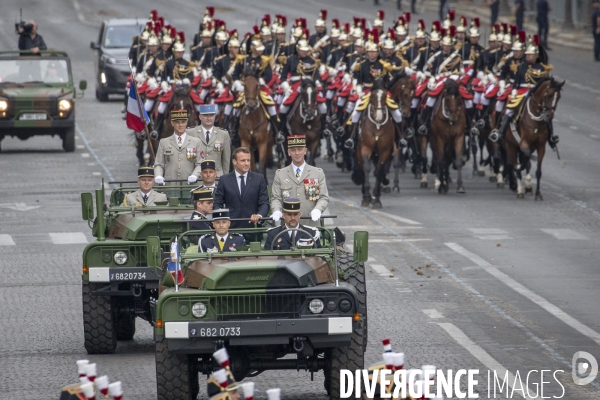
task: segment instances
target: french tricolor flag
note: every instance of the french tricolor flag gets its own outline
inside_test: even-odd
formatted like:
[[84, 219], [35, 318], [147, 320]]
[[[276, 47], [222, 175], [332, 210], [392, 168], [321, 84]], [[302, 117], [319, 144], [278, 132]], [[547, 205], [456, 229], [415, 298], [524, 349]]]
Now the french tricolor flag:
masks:
[[[129, 93], [127, 106], [126, 123], [128, 128], [133, 130], [137, 132], [141, 132], [145, 129], [145, 124], [150, 122], [148, 115], [145, 110], [138, 101], [134, 80], [130, 83]], [[143, 113], [143, 118], [140, 114], [140, 109]]]

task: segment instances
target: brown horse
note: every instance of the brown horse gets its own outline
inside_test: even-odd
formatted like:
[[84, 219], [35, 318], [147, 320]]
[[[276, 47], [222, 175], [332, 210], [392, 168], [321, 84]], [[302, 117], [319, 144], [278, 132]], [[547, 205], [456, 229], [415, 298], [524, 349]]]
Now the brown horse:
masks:
[[244, 72], [243, 84], [244, 86], [244, 99], [240, 117], [238, 133], [242, 147], [248, 147], [251, 151], [251, 167], [252, 171], [260, 173], [264, 175], [266, 180], [266, 169], [270, 161], [271, 151], [273, 144], [273, 135], [269, 132], [270, 126], [267, 116], [267, 111], [262, 104], [260, 100], [260, 86], [256, 68], [251, 68]]
[[[362, 204], [363, 208], [372, 203], [373, 208], [382, 208], [380, 200], [382, 182], [385, 178], [386, 172], [389, 168], [395, 143], [396, 136], [395, 132], [396, 128], [395, 123], [387, 107], [387, 92], [383, 86], [382, 81], [378, 79], [374, 84], [371, 91], [369, 102], [362, 115], [361, 122], [357, 128], [361, 130], [356, 148], [357, 163], [351, 178], [356, 185], [362, 185], [362, 191], [363, 197]], [[376, 180], [373, 196], [370, 189], [369, 176], [371, 169], [371, 162], [376, 167], [374, 172]]]
[[301, 86], [301, 91], [290, 112], [290, 116], [288, 119], [289, 126], [291, 134], [305, 134], [308, 153], [307, 158], [307, 163], [311, 165], [315, 166], [315, 162], [316, 154], [320, 145], [321, 121], [319, 117], [319, 113], [317, 101], [317, 90], [315, 82], [310, 79], [303, 79]]
[[[545, 78], [533, 87], [524, 101], [521, 113], [521, 117], [515, 132], [509, 127], [505, 135], [504, 146], [506, 150], [507, 160], [506, 166], [509, 182], [513, 183], [515, 171], [517, 178], [517, 198], [524, 198], [525, 192], [531, 191], [531, 181], [530, 170], [532, 153], [537, 151], [537, 166], [536, 173], [537, 185], [535, 195], [535, 200], [543, 200], [540, 190], [540, 184], [542, 173], [541, 168], [546, 149], [546, 143], [551, 132], [551, 125], [561, 94], [561, 90], [565, 82], [560, 83], [551, 78]], [[521, 171], [526, 170], [527, 174], [523, 185]]]
[[448, 191], [450, 179], [449, 173], [450, 166], [453, 161], [458, 173], [457, 188], [457, 193], [465, 193], [462, 180], [463, 152], [465, 140], [466, 113], [463, 100], [460, 94], [457, 82], [451, 79], [446, 79], [443, 90], [435, 104], [433, 109], [430, 135], [430, 140], [434, 161], [437, 167], [437, 172], [439, 184], [438, 192], [445, 195]]
[[411, 107], [414, 96], [416, 82], [409, 76], [404, 73], [395, 77], [390, 83], [390, 93], [393, 100], [397, 103], [402, 114], [402, 124], [405, 137], [409, 137], [408, 141], [408, 146], [405, 152], [396, 146], [394, 149], [392, 165], [395, 173], [393, 190], [399, 192], [399, 172], [401, 169], [404, 171], [409, 150], [412, 154], [413, 160], [418, 158], [419, 151], [417, 141], [414, 135], [414, 130], [411, 124]]

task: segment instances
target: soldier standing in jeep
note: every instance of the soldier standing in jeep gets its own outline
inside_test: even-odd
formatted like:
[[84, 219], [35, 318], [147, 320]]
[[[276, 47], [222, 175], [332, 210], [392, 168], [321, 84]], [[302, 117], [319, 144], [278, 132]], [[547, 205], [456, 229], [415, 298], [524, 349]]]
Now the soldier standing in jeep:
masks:
[[19, 38], [18, 45], [19, 50], [29, 50], [32, 52], [37, 54], [41, 50], [48, 50], [44, 40], [42, 36], [37, 34], [37, 24], [33, 21], [28, 22], [30, 23], [25, 24], [21, 24], [18, 29]]

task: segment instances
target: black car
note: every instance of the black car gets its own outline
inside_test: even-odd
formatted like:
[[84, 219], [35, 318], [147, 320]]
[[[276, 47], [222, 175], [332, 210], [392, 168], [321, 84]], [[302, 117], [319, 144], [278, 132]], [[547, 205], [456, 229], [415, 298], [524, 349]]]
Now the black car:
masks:
[[96, 51], [96, 98], [100, 101], [107, 101], [109, 94], [125, 94], [127, 80], [131, 73], [128, 56], [132, 43], [133, 38], [141, 33], [145, 25], [145, 21], [130, 18], [128, 19], [112, 19], [104, 21], [101, 26], [97, 42], [91, 42], [90, 47]]

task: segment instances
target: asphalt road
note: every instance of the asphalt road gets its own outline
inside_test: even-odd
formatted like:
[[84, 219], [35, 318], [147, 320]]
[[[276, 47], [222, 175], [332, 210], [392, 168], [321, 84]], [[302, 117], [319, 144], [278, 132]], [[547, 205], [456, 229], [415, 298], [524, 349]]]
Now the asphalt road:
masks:
[[[555, 131], [561, 135], [560, 162], [551, 151], [545, 159], [542, 186], [544, 202], [535, 202], [531, 196], [519, 201], [509, 189], [498, 189], [484, 177], [471, 177], [470, 168], [465, 169], [467, 194], [458, 195], [452, 186], [448, 196], [440, 196], [431, 189], [421, 189], [410, 173], [400, 176], [401, 193], [382, 196], [383, 209], [375, 211], [360, 207], [361, 190], [332, 164], [318, 161], [327, 174], [331, 197], [330, 212], [339, 216], [335, 223], [348, 233], [367, 228], [371, 235], [368, 281], [370, 330], [367, 364], [378, 362], [381, 356], [380, 338], [390, 337], [395, 350], [405, 352], [409, 368], [431, 363], [442, 369], [480, 369], [478, 392], [487, 399], [487, 371], [491, 369], [503, 376], [507, 370], [514, 396], [498, 395], [494, 398], [521, 398], [519, 380], [529, 387], [532, 398], [540, 384], [540, 369], [555, 372], [560, 384], [546, 374], [543, 396], [570, 399], [596, 399], [600, 397], [600, 377], [592, 385], [576, 386], [571, 377], [571, 360], [576, 351], [585, 351], [600, 359], [600, 272], [596, 247], [600, 242], [600, 186], [597, 176], [600, 165], [600, 89], [597, 66], [588, 52], [556, 47], [550, 54], [555, 74], [567, 80], [555, 121]], [[163, 3], [157, 1], [97, 2], [4, 0], [0, 17], [0, 49], [15, 49], [17, 37], [13, 33], [14, 18], [22, 6], [25, 18], [36, 20], [48, 45], [69, 51], [76, 80], [87, 79], [90, 88], [77, 103], [77, 152], [64, 154], [59, 138], [4, 139], [0, 156], [0, 273], [0, 399], [54, 399], [61, 387], [77, 380], [75, 361], [84, 357], [98, 363], [98, 372], [123, 382], [126, 399], [150, 399], [155, 397], [154, 358], [150, 325], [139, 321], [134, 341], [119, 344], [117, 354], [87, 357], [83, 345], [80, 278], [82, 249], [92, 238], [91, 231], [80, 218], [79, 193], [99, 188], [102, 180], [134, 180], [136, 161], [132, 138], [119, 114], [121, 102], [98, 103], [94, 98], [94, 67], [89, 42], [97, 38], [98, 24], [103, 18], [140, 16], [144, 19], [153, 7], [191, 38], [205, 5], [179, 0]], [[312, 26], [320, 8], [328, 8], [331, 17], [347, 22], [353, 15], [374, 18], [374, 9], [369, 1], [226, 1], [220, 2], [216, 17], [228, 20], [230, 27], [245, 31], [267, 12], [307, 18]], [[279, 372], [262, 374], [255, 380], [263, 398], [266, 388], [281, 386], [284, 399], [325, 399], [320, 373], [312, 383], [308, 373]], [[382, 3], [389, 19], [395, 14], [391, 3]]]

